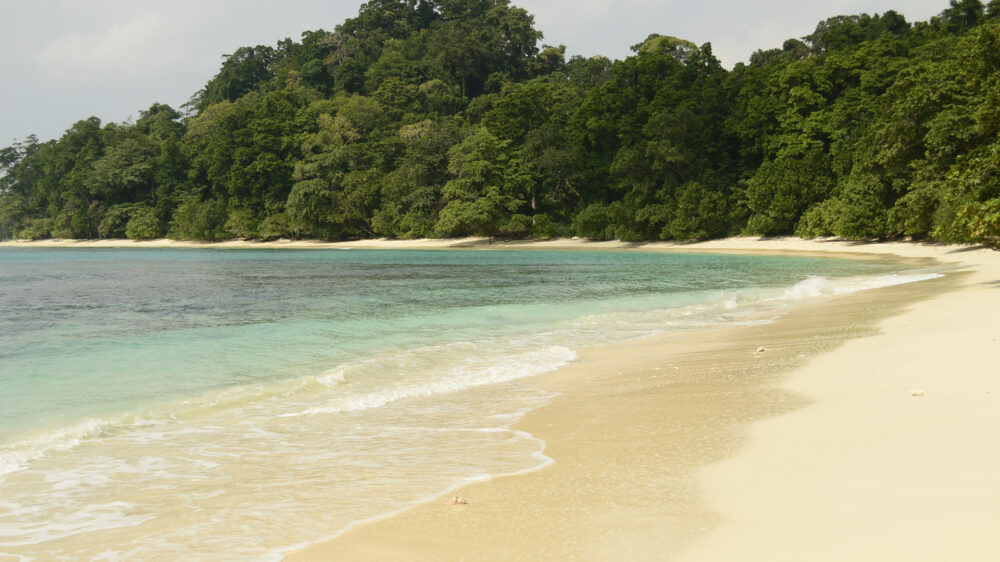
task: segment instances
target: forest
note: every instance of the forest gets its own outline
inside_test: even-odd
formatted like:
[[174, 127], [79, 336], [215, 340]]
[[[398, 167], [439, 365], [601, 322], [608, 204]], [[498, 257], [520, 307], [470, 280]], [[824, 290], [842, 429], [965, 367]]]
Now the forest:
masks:
[[270, 46], [247, 46], [225, 56], [218, 72], [181, 109], [154, 103], [132, 122], [103, 124], [95, 116], [75, 123], [59, 138], [41, 143], [34, 135], [0, 150], [0, 239], [79, 238], [226, 240], [402, 238], [476, 236], [519, 239], [564, 236], [628, 240], [696, 240], [738, 235], [836, 236], [861, 240], [902, 238], [1000, 246], [1000, 1], [954, 0], [927, 22], [910, 22], [897, 12], [830, 17], [806, 37], [788, 39], [780, 49], [760, 50], [728, 71], [713, 55], [711, 46], [661, 34], [638, 39], [627, 59], [565, 57], [566, 47], [545, 45], [532, 15], [504, 0], [371, 0], [335, 29], [308, 31]]

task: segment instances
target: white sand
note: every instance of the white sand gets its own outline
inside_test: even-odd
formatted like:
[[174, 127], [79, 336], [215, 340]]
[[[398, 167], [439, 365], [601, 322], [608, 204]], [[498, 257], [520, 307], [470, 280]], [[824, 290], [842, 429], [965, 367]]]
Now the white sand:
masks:
[[[722, 525], [679, 559], [687, 561], [751, 560], [772, 561], [929, 561], [1000, 560], [995, 534], [1000, 525], [1000, 310], [1000, 252], [891, 244], [883, 246], [864, 246], [863, 250], [934, 258], [961, 265], [970, 272], [961, 289], [918, 303], [903, 314], [883, 321], [880, 335], [851, 341], [835, 352], [817, 357], [787, 379], [784, 387], [814, 401], [809, 407], [752, 425], [750, 443], [738, 454], [706, 470], [703, 482], [709, 503], [724, 516]], [[811, 246], [790, 241], [788, 247]]]

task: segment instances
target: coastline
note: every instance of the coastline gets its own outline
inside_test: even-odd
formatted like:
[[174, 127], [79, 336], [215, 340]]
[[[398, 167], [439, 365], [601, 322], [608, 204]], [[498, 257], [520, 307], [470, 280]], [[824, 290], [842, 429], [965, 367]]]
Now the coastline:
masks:
[[[448, 506], [446, 497], [390, 517], [359, 525], [341, 536], [288, 554], [286, 560], [523, 560], [528, 559], [739, 560], [950, 559], [977, 559], [992, 551], [986, 530], [1000, 519], [992, 468], [996, 466], [995, 441], [1000, 414], [991, 407], [992, 367], [1000, 353], [996, 341], [1000, 299], [989, 297], [1000, 288], [1000, 254], [986, 250], [911, 244], [858, 245], [846, 242], [742, 239], [681, 246], [651, 245], [665, 250], [846, 254], [865, 253], [906, 259], [934, 259], [966, 270], [937, 280], [858, 293], [801, 308], [771, 324], [582, 351], [580, 362], [538, 379], [541, 387], [562, 393], [551, 405], [529, 413], [517, 427], [547, 441], [546, 454], [556, 462], [538, 471], [469, 485], [454, 492], [470, 501], [466, 506]], [[964, 370], [964, 377], [942, 376], [950, 370]], [[654, 378], [671, 371], [692, 376]], [[919, 387], [926, 396], [910, 396]]]
[[[740, 560], [949, 559], [956, 551], [973, 560], [992, 550], [984, 529], [1000, 521], [991, 469], [998, 459], [993, 449], [1000, 419], [990, 399], [1000, 303], [994, 294], [1000, 287], [1000, 254], [988, 250], [900, 243], [862, 245], [837, 241], [735, 239], [688, 245], [648, 244], [644, 250], [841, 255], [863, 253], [887, 258], [930, 259], [963, 269], [938, 280], [868, 291], [802, 307], [769, 325], [737, 328], [582, 351], [580, 362], [538, 379], [540, 387], [562, 393], [551, 405], [529, 413], [517, 427], [545, 440], [553, 464], [534, 472], [472, 484], [454, 492], [468, 499], [467, 506], [448, 506], [446, 497], [357, 527], [340, 536], [288, 554], [287, 560], [512, 560], [535, 559]], [[563, 241], [528, 245], [534, 248], [633, 248], [625, 243], [569, 244]], [[926, 396], [910, 396], [919, 387]]]
[[288, 560], [476, 560], [572, 559], [707, 560], [981, 559], [993, 548], [986, 530], [1000, 521], [1000, 491], [994, 483], [1000, 415], [993, 402], [1000, 324], [1000, 253], [980, 249], [904, 243], [864, 244], [834, 241], [732, 239], [693, 244], [559, 241], [491, 244], [482, 238], [461, 240], [189, 244], [168, 242], [110, 244], [98, 242], [2, 243], [4, 247], [474, 248], [622, 250], [804, 254], [936, 261], [962, 269], [941, 279], [863, 292], [804, 306], [769, 325], [727, 328], [581, 351], [581, 361], [536, 379], [540, 387], [561, 393], [552, 404], [529, 413], [516, 427], [544, 440], [553, 463], [537, 471], [471, 484], [451, 493], [467, 497], [468, 505], [450, 507], [444, 497], [403, 512], [360, 524], [336, 539], [318, 542], [287, 556]]

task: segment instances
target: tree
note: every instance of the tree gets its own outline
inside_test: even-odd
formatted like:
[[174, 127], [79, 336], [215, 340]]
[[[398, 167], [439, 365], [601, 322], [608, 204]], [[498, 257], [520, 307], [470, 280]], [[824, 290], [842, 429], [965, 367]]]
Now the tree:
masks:
[[957, 33], [976, 26], [983, 19], [984, 13], [984, 6], [980, 0], [949, 0], [949, 7], [943, 11], [941, 15], [945, 28], [954, 33]]
[[494, 236], [508, 229], [513, 213], [525, 203], [505, 189], [504, 168], [509, 159], [506, 149], [509, 143], [498, 139], [485, 128], [478, 128], [449, 150], [448, 172], [452, 179], [443, 186], [442, 194], [446, 202], [434, 231], [440, 236], [485, 235]]
[[757, 171], [746, 183], [746, 202], [751, 214], [746, 228], [750, 233], [764, 235], [792, 234], [798, 219], [807, 208], [819, 201], [832, 190], [833, 184], [826, 155], [820, 149], [811, 149], [800, 157], [784, 157], [764, 162]]
[[134, 208], [125, 229], [125, 234], [129, 239], [138, 240], [150, 240], [159, 237], [162, 233], [159, 221], [153, 208], [143, 205]]
[[251, 47], [241, 47], [231, 54], [222, 56], [224, 62], [218, 74], [207, 84], [195, 103], [197, 110], [203, 111], [210, 106], [225, 101], [233, 102], [249, 92], [257, 89], [274, 76], [272, 66], [276, 59], [276, 53], [273, 48], [261, 45]]

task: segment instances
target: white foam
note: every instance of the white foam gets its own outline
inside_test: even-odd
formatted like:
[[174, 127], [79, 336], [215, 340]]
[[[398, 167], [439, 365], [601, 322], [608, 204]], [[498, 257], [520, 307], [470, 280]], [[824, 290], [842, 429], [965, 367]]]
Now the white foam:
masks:
[[329, 370], [320, 375], [316, 380], [321, 384], [328, 387], [332, 387], [340, 385], [346, 382], [346, 378], [347, 366], [340, 366]]
[[5, 475], [25, 469], [30, 462], [53, 452], [70, 450], [88, 440], [97, 438], [126, 427], [142, 424], [144, 420], [138, 416], [129, 414], [110, 419], [90, 418], [70, 426], [22, 439], [0, 447], [0, 480]]
[[568, 347], [553, 345], [541, 350], [530, 351], [499, 357], [467, 358], [462, 364], [445, 370], [443, 374], [432, 379], [415, 383], [401, 382], [362, 394], [350, 393], [337, 397], [326, 405], [309, 408], [297, 413], [284, 414], [278, 417], [287, 417], [357, 411], [378, 408], [405, 399], [451, 393], [485, 385], [504, 383], [557, 369], [577, 359], [577, 353]]
[[0, 546], [22, 546], [42, 543], [72, 535], [119, 528], [137, 526], [156, 517], [148, 514], [143, 515], [134, 513], [137, 505], [127, 502], [117, 501], [100, 504], [76, 505], [74, 510], [65, 512], [49, 511], [45, 520], [39, 521], [26, 517], [19, 517], [22, 513], [16, 510], [11, 510], [12, 516], [10, 521], [0, 520]]
[[862, 291], [939, 278], [944, 275], [939, 273], [917, 273], [912, 274], [893, 274], [873, 276], [851, 277], [831, 280], [827, 278], [818, 276], [810, 277], [785, 290], [781, 298], [785, 300], [797, 300], [818, 297], [843, 295]]
[[942, 273], [922, 271], [880, 275], [831, 278], [812, 276], [790, 286], [689, 293], [673, 304], [657, 304], [643, 311], [614, 312], [584, 316], [573, 321], [569, 333], [562, 339], [574, 346], [642, 338], [673, 331], [714, 326], [725, 324], [750, 325], [770, 322], [780, 314], [780, 310], [808, 299], [825, 298], [896, 285], [921, 281], [942, 277]]

